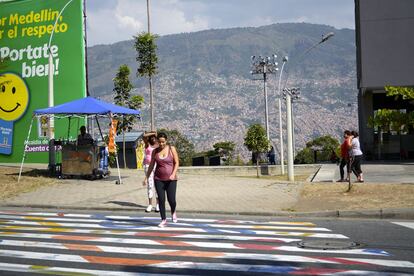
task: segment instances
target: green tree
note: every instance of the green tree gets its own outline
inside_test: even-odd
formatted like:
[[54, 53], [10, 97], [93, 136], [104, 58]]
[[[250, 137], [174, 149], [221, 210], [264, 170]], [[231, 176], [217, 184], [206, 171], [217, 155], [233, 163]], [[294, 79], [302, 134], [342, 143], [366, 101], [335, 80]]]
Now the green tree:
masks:
[[240, 155], [237, 155], [233, 161], [232, 160], [232, 165], [241, 166], [243, 166], [245, 164], [243, 160]]
[[[400, 136], [400, 148], [402, 139], [401, 134], [402, 131], [406, 131], [410, 132], [410, 128], [414, 128], [414, 111], [408, 112], [402, 112], [398, 110], [394, 110], [390, 115], [391, 119], [391, 123], [390, 125], [392, 130], [397, 131]], [[402, 87], [386, 86], [385, 89], [387, 92], [387, 96], [393, 96], [396, 100], [400, 98], [406, 101], [410, 101], [414, 100], [414, 87]]]
[[259, 177], [259, 165], [258, 167], [259, 161], [259, 153], [268, 151], [270, 144], [269, 140], [267, 138], [265, 129], [259, 124], [254, 124], [249, 127], [246, 135], [244, 139], [244, 144], [248, 149], [248, 150], [252, 152], [255, 157], [256, 161], [257, 177]]
[[159, 36], [148, 33], [143, 32], [138, 35], [134, 37], [134, 46], [137, 53], [136, 60], [138, 63], [137, 75], [141, 77], [147, 77], [149, 81], [150, 98], [151, 120], [151, 130], [155, 130], [154, 115], [153, 90], [152, 82], [152, 78], [157, 72], [158, 66], [157, 68], [158, 59], [156, 51], [157, 49], [156, 40]]
[[389, 86], [385, 86], [385, 90], [387, 91], [387, 96], [394, 96], [397, 100], [400, 96], [403, 100], [407, 100], [414, 99], [414, 88], [410, 87], [399, 87]]
[[314, 163], [314, 153], [313, 149], [306, 147], [305, 148], [299, 151], [296, 155], [294, 160], [296, 164], [310, 164]]
[[392, 117], [391, 115], [392, 111], [388, 109], [379, 109], [374, 112], [374, 116], [368, 118], [368, 126], [370, 127], [378, 130], [379, 143], [378, 148], [378, 159], [381, 159], [381, 147], [383, 143], [383, 135], [384, 131], [389, 132], [392, 121]]
[[130, 99], [129, 106], [130, 109], [134, 109], [137, 110], [141, 108], [144, 102], [144, 97], [140, 95], [132, 95]]
[[392, 110], [390, 115], [391, 119], [391, 129], [399, 134], [404, 131], [407, 131], [408, 127], [408, 125], [409, 117], [407, 113], [399, 111], [400, 110]]
[[295, 158], [295, 163], [299, 163], [301, 164], [305, 163], [309, 164], [314, 162], [314, 153], [316, 149], [319, 161], [330, 161], [331, 159], [332, 153], [336, 151], [340, 144], [338, 140], [329, 135], [325, 135], [327, 136], [322, 136], [314, 139], [306, 143], [306, 147], [300, 151], [298, 153]]
[[214, 144], [213, 147], [215, 152], [220, 155], [220, 157], [226, 158], [225, 159], [225, 164], [229, 166], [233, 159], [233, 154], [235, 147], [235, 143], [230, 141], [222, 141], [224, 142], [219, 142]]
[[[136, 95], [131, 97], [130, 93], [133, 87], [129, 79], [130, 71], [129, 67], [124, 64], [119, 67], [118, 71], [114, 80], [114, 100], [115, 104], [129, 108], [134, 109], [139, 109], [143, 102], [143, 97]], [[125, 115], [121, 118], [117, 118], [119, 121], [117, 129], [117, 134], [122, 132], [123, 138], [123, 152], [124, 168], [126, 168], [126, 160], [125, 137], [125, 132], [129, 132], [131, 131], [136, 120], [136, 117], [132, 115]]]
[[373, 117], [369, 117], [368, 122], [368, 126], [372, 128], [376, 128], [381, 131], [389, 131], [392, 121], [392, 117], [391, 115], [392, 111], [388, 109], [379, 109], [374, 112], [374, 116]]
[[[393, 124], [397, 131], [406, 130], [407, 130], [409, 126], [414, 127], [414, 121], [413, 123], [412, 119], [414, 116], [414, 111], [411, 111], [411, 112], [399, 114], [395, 113], [391, 114], [392, 125]], [[387, 92], [387, 96], [394, 96], [396, 100], [400, 98], [400, 97], [404, 100], [414, 100], [414, 88], [412, 87], [400, 87], [386, 86], [385, 89]]]
[[368, 126], [378, 130], [379, 141], [378, 150], [378, 159], [381, 159], [381, 147], [383, 143], [383, 133], [392, 130], [397, 132], [400, 136], [400, 144], [402, 139], [401, 132], [408, 131], [410, 126], [414, 126], [414, 122], [411, 120], [414, 116], [414, 112], [405, 113], [398, 110], [383, 109], [379, 109], [374, 112], [374, 117], [369, 117], [368, 122]]
[[307, 143], [305, 146], [309, 148], [316, 147], [321, 149], [320, 154], [321, 161], [329, 161], [331, 158], [332, 153], [333, 149], [334, 151], [338, 148], [340, 144], [338, 140], [329, 135], [325, 135], [317, 138]]
[[186, 166], [190, 166], [192, 163], [192, 157], [193, 157], [195, 153], [194, 146], [186, 137], [177, 130], [170, 130], [162, 128], [157, 131], [159, 132], [163, 132], [167, 135], [169, 144], [170, 144], [176, 147], [179, 157], [180, 165]]

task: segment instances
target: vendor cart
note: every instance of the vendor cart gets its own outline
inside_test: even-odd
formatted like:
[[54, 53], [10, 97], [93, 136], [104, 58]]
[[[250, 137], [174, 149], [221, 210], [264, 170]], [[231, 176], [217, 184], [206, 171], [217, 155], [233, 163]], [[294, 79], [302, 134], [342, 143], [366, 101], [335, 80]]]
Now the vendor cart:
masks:
[[63, 178], [75, 176], [79, 176], [84, 177], [91, 179], [103, 178], [107, 177], [110, 173], [108, 169], [108, 156], [107, 151], [104, 146], [99, 146], [91, 144], [89, 145], [76, 145], [76, 143], [67, 143], [62, 146], [62, 153], [61, 176]]
[[[108, 153], [106, 145], [78, 145], [73, 142], [68, 142], [62, 144], [62, 163], [57, 166], [59, 164], [51, 164], [55, 167], [58, 167], [63, 177], [68, 176], [84, 176], [92, 178], [96, 178], [100, 176], [105, 177], [109, 175], [108, 164]], [[34, 118], [37, 116], [61, 116], [69, 119], [68, 130], [68, 137], [70, 132], [70, 118], [78, 116], [86, 118], [95, 118], [102, 140], [104, 139], [99, 123], [98, 117], [105, 117], [109, 119], [111, 123], [110, 128], [113, 129], [113, 115], [121, 116], [122, 115], [130, 115], [140, 117], [140, 111], [112, 104], [90, 97], [79, 99], [56, 106], [42, 109], [37, 109], [33, 112], [33, 116], [30, 125], [24, 147], [26, 147], [30, 137]], [[115, 150], [115, 159], [117, 165], [118, 177], [116, 184], [122, 184], [117, 152]], [[26, 155], [26, 151], [24, 151], [19, 173], [18, 182], [20, 179]], [[49, 163], [52, 161], [49, 157]]]

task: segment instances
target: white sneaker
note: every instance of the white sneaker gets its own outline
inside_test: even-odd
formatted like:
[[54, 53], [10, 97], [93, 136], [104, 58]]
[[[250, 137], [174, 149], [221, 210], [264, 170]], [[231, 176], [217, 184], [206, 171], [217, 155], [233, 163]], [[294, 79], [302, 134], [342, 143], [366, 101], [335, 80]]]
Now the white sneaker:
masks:
[[148, 205], [148, 206], [145, 211], [146, 212], [151, 212], [152, 210], [152, 205]]
[[172, 215], [172, 219], [173, 223], [177, 223], [178, 221], [177, 215], [175, 211]]
[[155, 210], [155, 212], [158, 212], [156, 213], [160, 212], [159, 205], [160, 204], [157, 204]]

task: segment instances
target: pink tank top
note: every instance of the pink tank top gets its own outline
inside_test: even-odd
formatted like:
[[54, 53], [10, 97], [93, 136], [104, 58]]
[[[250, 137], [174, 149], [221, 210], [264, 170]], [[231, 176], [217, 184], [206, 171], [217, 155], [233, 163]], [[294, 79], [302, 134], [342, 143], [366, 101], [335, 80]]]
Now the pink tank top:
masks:
[[145, 155], [143, 163], [145, 165], [149, 165], [151, 161], [152, 153], [154, 149], [150, 144], [146, 149], [145, 147]]
[[157, 166], [154, 173], [154, 179], [156, 180], [167, 181], [169, 180], [174, 168], [174, 159], [171, 150], [171, 148], [169, 148], [169, 152], [167, 156], [164, 158], [160, 158], [159, 153], [158, 151], [155, 155], [155, 159]]

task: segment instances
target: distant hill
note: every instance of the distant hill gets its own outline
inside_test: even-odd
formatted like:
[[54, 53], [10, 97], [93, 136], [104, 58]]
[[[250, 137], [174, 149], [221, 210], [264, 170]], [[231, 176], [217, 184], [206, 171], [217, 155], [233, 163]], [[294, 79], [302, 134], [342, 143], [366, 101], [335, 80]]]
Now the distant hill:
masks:
[[[198, 150], [210, 149], [215, 142], [226, 140], [236, 141], [239, 153], [245, 157], [249, 155], [242, 145], [244, 135], [249, 124], [264, 121], [263, 81], [254, 81], [250, 73], [250, 56], [255, 55], [269, 56], [276, 53], [281, 63], [282, 56], [289, 55], [289, 61], [285, 67], [284, 78], [288, 76], [288, 86], [301, 87], [302, 99], [294, 105], [296, 144], [300, 147], [314, 136], [325, 134], [339, 135], [344, 127], [356, 127], [356, 84], [355, 31], [348, 29], [337, 30], [331, 26], [302, 23], [284, 23], [252, 28], [243, 28], [221, 29], [162, 36], [158, 38], [159, 73], [154, 79], [155, 91], [156, 127], [176, 128], [189, 137], [195, 144]], [[91, 95], [111, 99], [115, 73], [121, 64], [127, 64], [133, 73], [131, 79], [136, 88], [135, 93], [145, 96], [147, 103], [149, 98], [146, 79], [136, 77], [136, 53], [131, 40], [108, 45], [99, 45], [88, 48], [88, 68], [89, 90]], [[270, 126], [272, 141], [278, 146], [276, 103], [277, 74], [269, 77], [269, 94]], [[322, 34], [334, 32], [335, 36], [299, 60], [295, 58], [320, 40]], [[144, 109], [144, 124], [148, 125], [148, 105]]]

